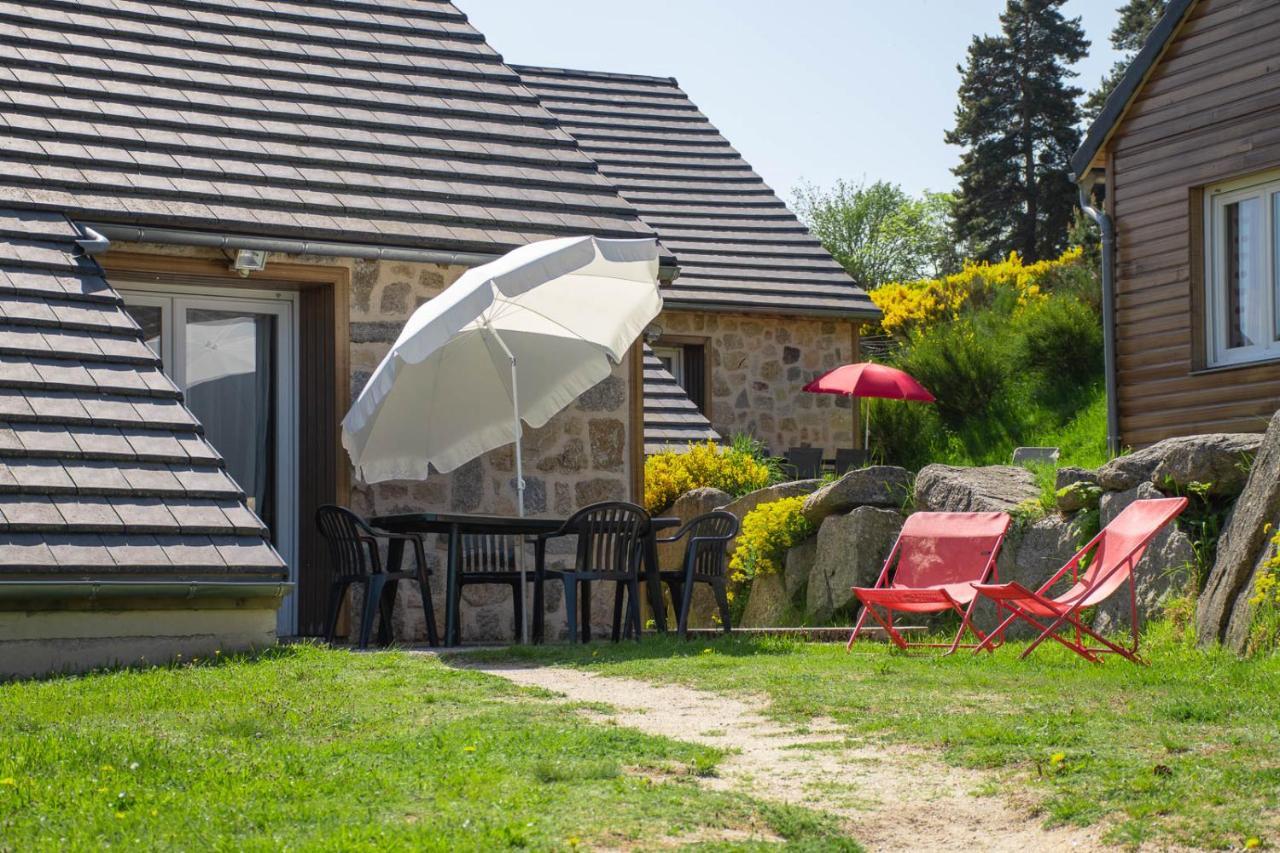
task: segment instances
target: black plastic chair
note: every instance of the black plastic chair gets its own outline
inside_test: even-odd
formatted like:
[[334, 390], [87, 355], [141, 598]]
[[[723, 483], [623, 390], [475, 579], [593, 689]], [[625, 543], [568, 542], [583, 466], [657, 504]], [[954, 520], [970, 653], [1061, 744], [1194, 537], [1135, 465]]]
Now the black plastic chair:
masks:
[[845, 474], [851, 469], [860, 468], [866, 465], [869, 456], [865, 449], [837, 448], [834, 469], [837, 476]]
[[[521, 574], [519, 570], [519, 550], [523, 544], [522, 536], [495, 534], [464, 534], [461, 538], [461, 550], [460, 571], [455, 590], [454, 613], [461, 614], [461, 596], [462, 588], [469, 585], [506, 585], [512, 589], [515, 629], [515, 639], [519, 642], [523, 620], [524, 591], [521, 587]], [[536, 576], [529, 572], [526, 577], [532, 581]], [[460, 623], [456, 631], [461, 635]]]
[[[331, 582], [327, 622], [326, 641], [333, 644], [339, 616], [349, 586], [358, 585], [365, 587], [364, 607], [358, 635], [359, 649], [367, 648], [375, 613], [380, 608], [379, 643], [385, 646], [391, 642], [391, 620], [396, 586], [400, 580], [417, 580], [421, 594], [429, 641], [432, 646], [439, 645], [429, 580], [430, 575], [422, 539], [415, 535], [393, 533], [375, 529], [350, 509], [326, 504], [317, 509], [315, 518], [318, 529], [329, 546], [335, 568], [335, 575]], [[378, 541], [398, 542], [412, 546], [415, 563], [414, 571], [385, 572], [378, 547]]]
[[823, 448], [805, 447], [793, 447], [786, 450], [784, 466], [796, 479], [814, 479], [820, 477], [823, 461]]
[[[590, 642], [590, 582], [612, 580], [617, 584], [612, 639], [618, 641], [622, 632], [621, 614], [624, 592], [627, 599], [627, 633], [640, 640], [639, 569], [647, 539], [651, 534], [651, 517], [642, 507], [626, 502], [602, 502], [580, 509], [555, 532], [541, 535], [535, 540], [535, 635], [540, 641], [544, 632], [543, 588], [547, 579], [560, 578], [564, 589], [567, 624], [570, 642], [577, 642], [579, 637], [578, 618], [581, 613], [581, 642]], [[546, 565], [546, 546], [550, 540], [568, 536], [577, 536], [575, 567], [567, 570], [547, 570]], [[582, 595], [581, 608], [579, 604], [580, 588]]]
[[695, 517], [670, 537], [657, 539], [659, 543], [674, 543], [688, 536], [681, 567], [675, 570], [662, 570], [659, 576], [670, 588], [673, 603], [678, 611], [678, 635], [686, 639], [694, 583], [705, 583], [711, 587], [719, 608], [724, 632], [729, 634], [732, 628], [727, 589], [727, 545], [738, 535], [740, 525], [737, 517], [727, 511], [717, 510]]

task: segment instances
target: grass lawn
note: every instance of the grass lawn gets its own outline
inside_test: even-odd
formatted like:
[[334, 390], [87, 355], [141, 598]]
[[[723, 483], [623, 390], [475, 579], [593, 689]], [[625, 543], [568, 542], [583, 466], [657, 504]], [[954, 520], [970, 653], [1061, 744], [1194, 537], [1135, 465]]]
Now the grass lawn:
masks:
[[[762, 837], [809, 849], [857, 849], [839, 836], [834, 819], [802, 809], [775, 806], [699, 788], [695, 775], [715, 772], [716, 751], [582, 720], [546, 698], [497, 678], [450, 669], [435, 659], [393, 652], [360, 655], [295, 645], [258, 657], [0, 686], [0, 850], [96, 850], [108, 846], [184, 849], [427, 849], [431, 850], [570, 849], [580, 845], [669, 846], [671, 842]], [[733, 841], [734, 850], [756, 845]]]
[[852, 738], [881, 738], [918, 744], [955, 763], [994, 770], [989, 793], [998, 797], [1002, 785], [1028, 785], [1044, 802], [1045, 823], [1109, 824], [1108, 840], [1131, 845], [1149, 842], [1238, 849], [1253, 839], [1271, 848], [1280, 844], [1280, 656], [1245, 663], [1223, 653], [1201, 653], [1175, 642], [1166, 626], [1156, 625], [1145, 642], [1153, 666], [1145, 669], [1117, 659], [1093, 666], [1058, 648], [1042, 648], [1026, 661], [1017, 660], [1018, 645], [1006, 646], [993, 657], [906, 655], [877, 644], [863, 644], [847, 655], [842, 647], [747, 638], [683, 643], [668, 638], [631, 644], [511, 650], [506, 656], [582, 666], [604, 674], [687, 684], [711, 690], [768, 696], [770, 714], [795, 723], [826, 715], [846, 725]]

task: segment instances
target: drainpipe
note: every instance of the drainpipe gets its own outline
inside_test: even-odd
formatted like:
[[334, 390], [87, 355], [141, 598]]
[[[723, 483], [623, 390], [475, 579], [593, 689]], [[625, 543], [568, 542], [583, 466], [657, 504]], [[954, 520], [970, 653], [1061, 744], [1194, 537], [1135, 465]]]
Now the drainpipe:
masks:
[[1102, 250], [1101, 267], [1101, 286], [1105, 391], [1106, 403], [1106, 441], [1108, 453], [1114, 457], [1120, 453], [1121, 447], [1118, 420], [1118, 398], [1116, 368], [1115, 301], [1115, 230], [1112, 218], [1104, 211], [1093, 206], [1090, 196], [1091, 191], [1097, 180], [1095, 175], [1090, 175], [1079, 184], [1079, 203], [1083, 212], [1098, 225], [1101, 233]]

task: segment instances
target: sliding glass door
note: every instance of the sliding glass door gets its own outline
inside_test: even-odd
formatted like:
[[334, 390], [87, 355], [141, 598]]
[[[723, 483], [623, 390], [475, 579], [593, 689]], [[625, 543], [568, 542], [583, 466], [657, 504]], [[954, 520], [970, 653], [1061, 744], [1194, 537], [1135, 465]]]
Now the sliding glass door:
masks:
[[[273, 542], [294, 573], [297, 529], [296, 404], [296, 303], [291, 293], [240, 291], [234, 293], [124, 286], [120, 290], [130, 312], [143, 329], [149, 346], [161, 357], [166, 374], [185, 392], [187, 406], [204, 427], [207, 438], [225, 460], [227, 471], [243, 489], [248, 504], [268, 526]], [[279, 632], [287, 636], [296, 632], [295, 602], [291, 595], [280, 612]]]

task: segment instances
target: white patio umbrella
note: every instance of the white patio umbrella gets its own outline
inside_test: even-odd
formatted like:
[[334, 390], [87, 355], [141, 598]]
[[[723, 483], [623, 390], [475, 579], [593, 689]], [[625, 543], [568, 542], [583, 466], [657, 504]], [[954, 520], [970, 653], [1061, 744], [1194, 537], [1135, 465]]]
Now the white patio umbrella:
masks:
[[[364, 482], [427, 478], [431, 468], [446, 473], [496, 447], [515, 443], [517, 508], [523, 517], [525, 486], [520, 442], [523, 422], [536, 429], [604, 378], [661, 310], [655, 240], [609, 240], [588, 236], [541, 241], [516, 249], [496, 261], [472, 269], [416, 311], [343, 420], [343, 443]], [[528, 640], [528, 607], [521, 633]]]

